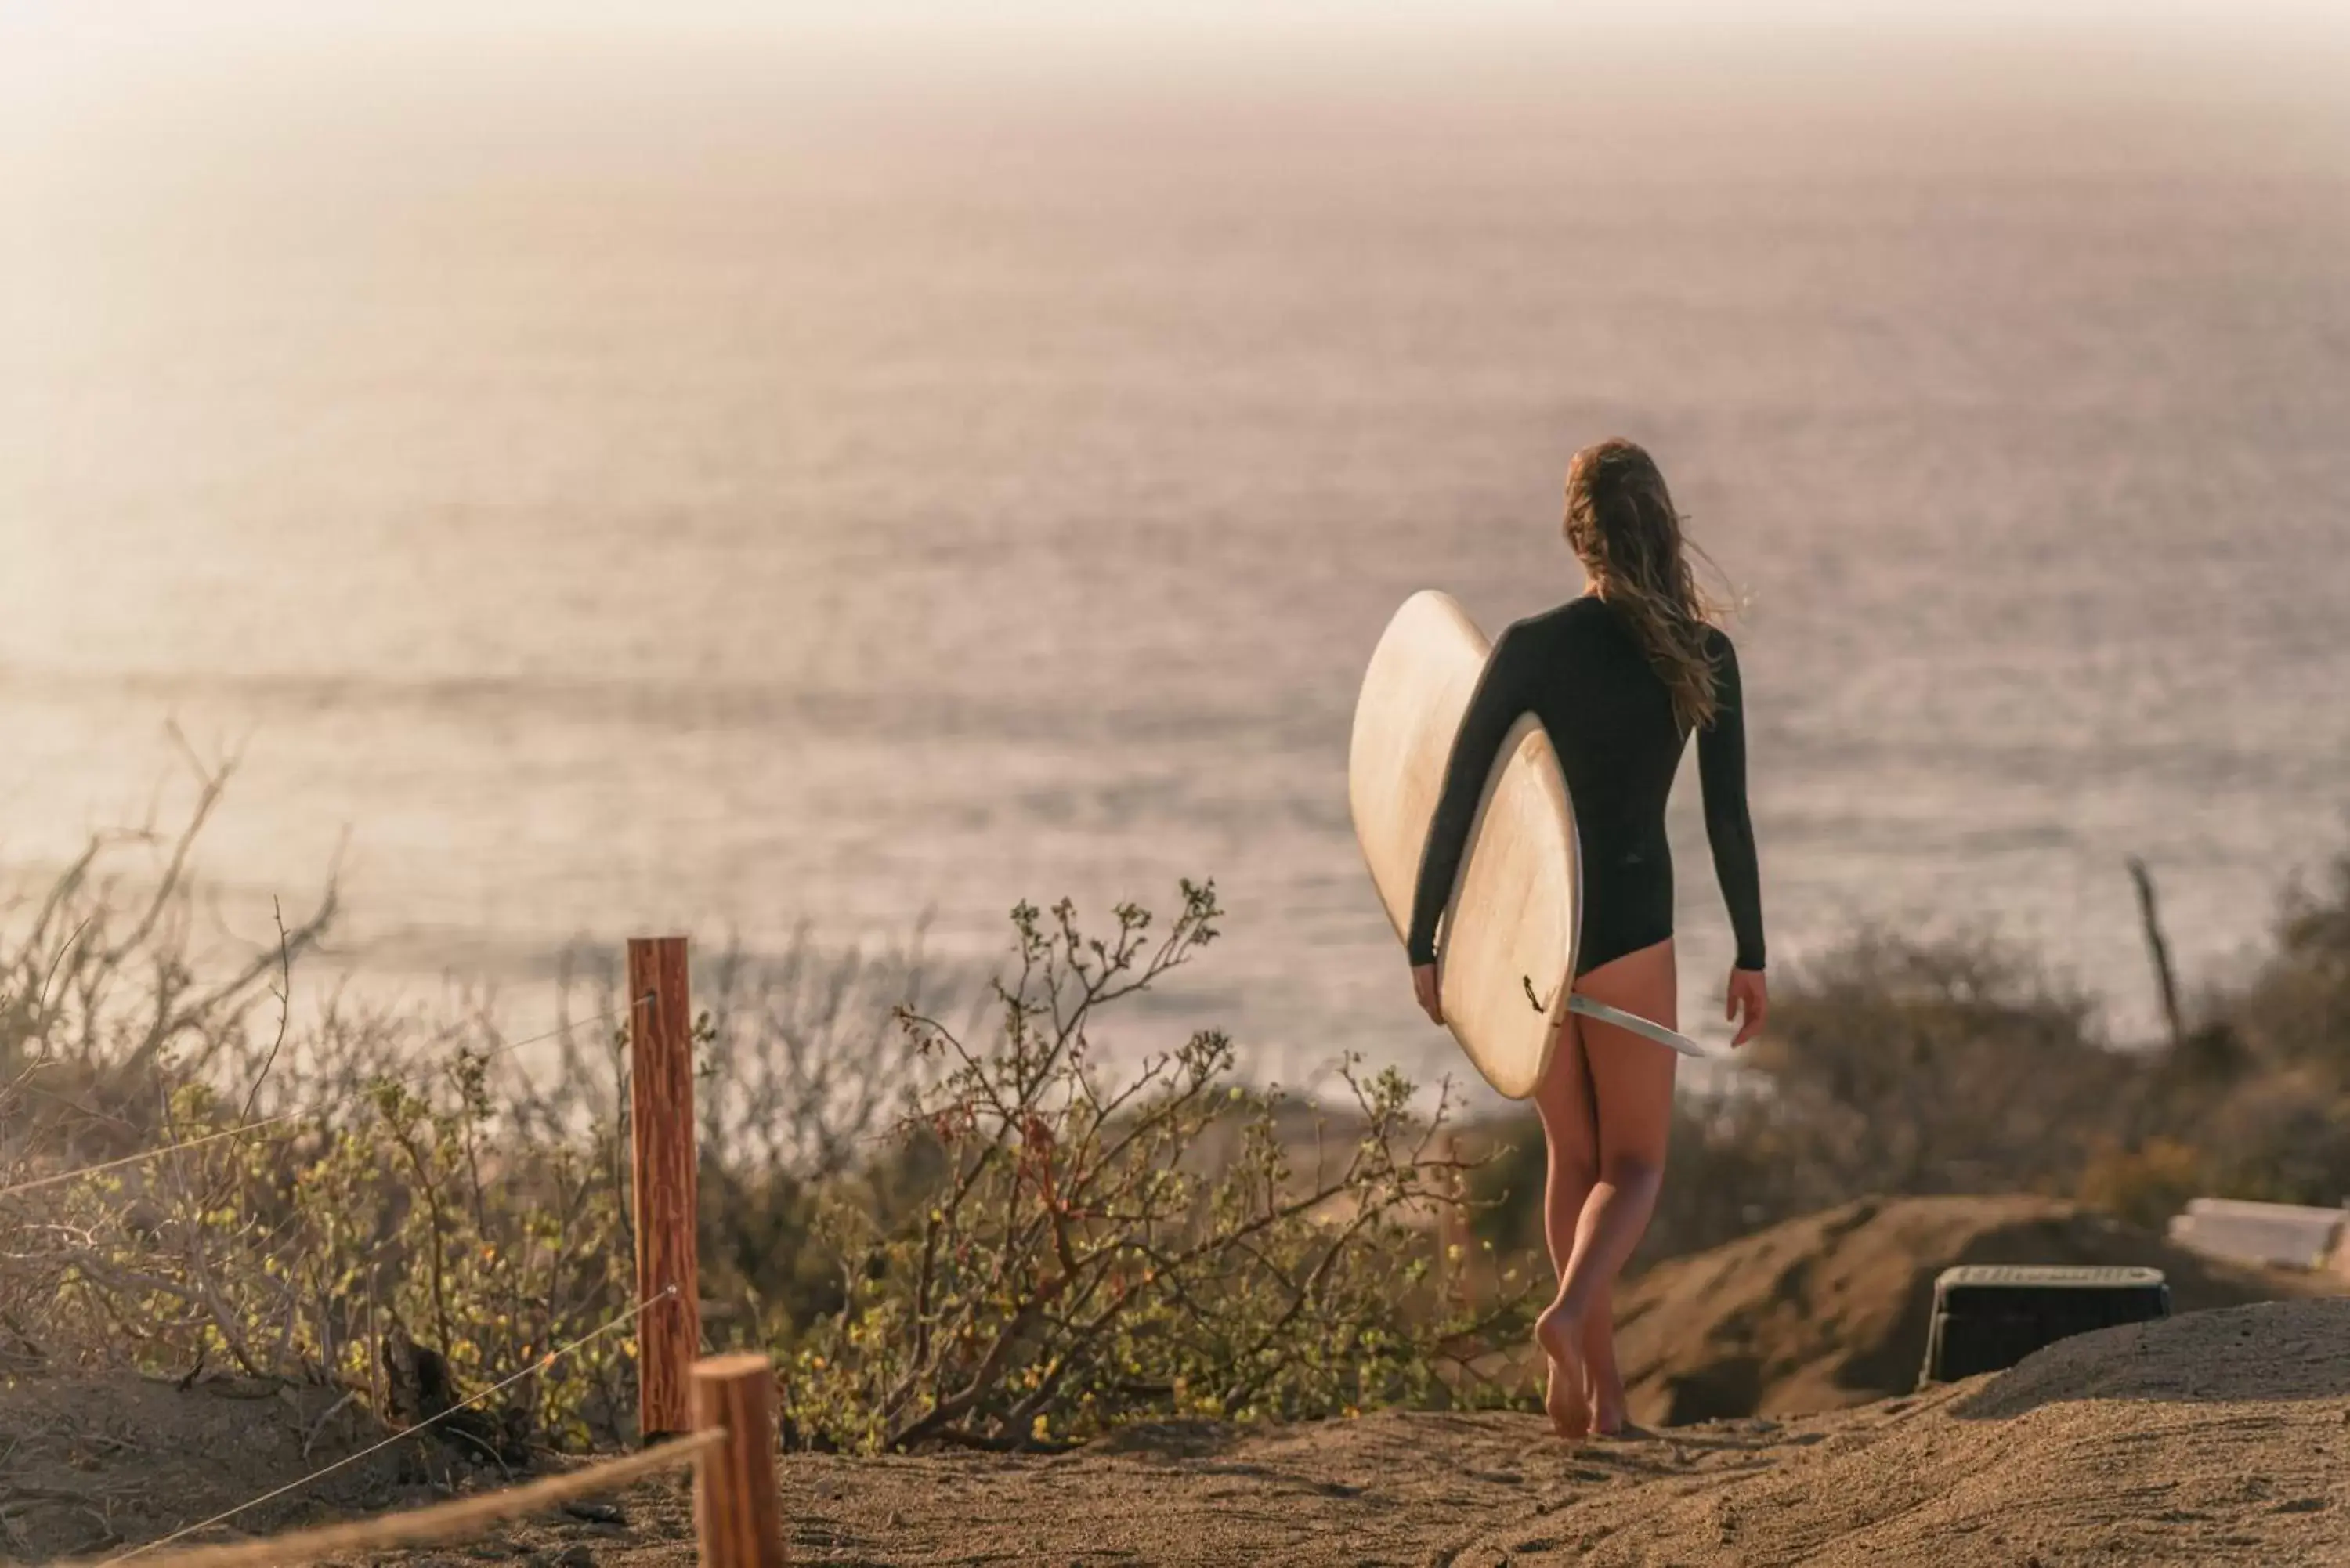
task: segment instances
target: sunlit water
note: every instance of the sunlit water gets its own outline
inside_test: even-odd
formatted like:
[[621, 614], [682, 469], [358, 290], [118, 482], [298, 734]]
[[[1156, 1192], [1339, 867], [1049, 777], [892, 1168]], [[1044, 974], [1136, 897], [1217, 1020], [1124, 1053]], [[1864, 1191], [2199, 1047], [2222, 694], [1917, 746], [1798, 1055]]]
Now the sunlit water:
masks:
[[[433, 119], [418, 149], [354, 109], [182, 149], [54, 142], [32, 155], [0, 262], [0, 856], [36, 873], [174, 777], [164, 721], [246, 757], [204, 854], [236, 931], [260, 936], [269, 894], [300, 904], [348, 829], [348, 962], [422, 992], [442, 971], [525, 984], [559, 943], [672, 929], [772, 943], [802, 920], [835, 940], [901, 935], [931, 909], [933, 950], [988, 959], [1015, 898], [1174, 907], [1177, 877], [1213, 877], [1230, 918], [1134, 1037], [1216, 1023], [1288, 1081], [1344, 1048], [1426, 1073], [1459, 1061], [1419, 1015], [1348, 826], [1343, 764], [1357, 679], [1387, 614], [1416, 587], [1449, 587], [1490, 630], [1580, 588], [1556, 530], [1558, 479], [1576, 443], [1621, 431], [1653, 447], [1700, 540], [1741, 587], [1752, 783], [1774, 968], [1825, 952], [1862, 922], [2006, 934], [2107, 995], [2117, 1033], [2149, 1028], [2151, 994], [2124, 857], [2147, 857], [2189, 978], [2215, 975], [2261, 937], [2282, 884], [2342, 847], [2350, 733], [2350, 158], [2172, 169], [2121, 119], [2067, 146], [2120, 148], [2108, 171], [1958, 157], [1929, 119], [1871, 158], [1817, 158], [1794, 130], [1759, 151], [1728, 126], [1623, 151], [1552, 108], [1496, 108], [1450, 138], [1326, 106], [1295, 139], [1263, 103], [1220, 131], [1179, 116], [865, 118], [743, 110], [675, 157], [621, 145], [586, 86], [531, 137]], [[1714, 1043], [1727, 932], [1688, 774], [1673, 802], [1687, 1015]], [[310, 131], [349, 120], [376, 154], [320, 157]]]

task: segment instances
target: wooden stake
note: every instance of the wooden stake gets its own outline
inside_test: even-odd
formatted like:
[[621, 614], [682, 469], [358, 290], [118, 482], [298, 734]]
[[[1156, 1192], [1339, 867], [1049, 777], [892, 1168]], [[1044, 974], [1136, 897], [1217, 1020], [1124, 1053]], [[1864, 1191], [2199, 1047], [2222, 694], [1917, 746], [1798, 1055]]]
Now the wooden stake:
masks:
[[2127, 865], [2136, 887], [2145, 940], [2155, 971], [2171, 1049], [2178, 1053], [2184, 1045], [2184, 1031], [2174, 971], [2158, 910], [2155, 888], [2149, 870], [2143, 859], [2132, 857]]
[[701, 1360], [690, 1369], [696, 1430], [722, 1427], [729, 1435], [726, 1442], [696, 1457], [696, 1510], [701, 1568], [780, 1568], [785, 1560], [775, 1466], [774, 1373], [767, 1355], [745, 1354]]
[[653, 1302], [638, 1322], [640, 1437], [647, 1443], [687, 1431], [691, 1418], [688, 1380], [701, 1341], [696, 1233], [697, 1179], [687, 940], [674, 938], [631, 939], [627, 950], [630, 1008], [633, 1207], [639, 1302]]

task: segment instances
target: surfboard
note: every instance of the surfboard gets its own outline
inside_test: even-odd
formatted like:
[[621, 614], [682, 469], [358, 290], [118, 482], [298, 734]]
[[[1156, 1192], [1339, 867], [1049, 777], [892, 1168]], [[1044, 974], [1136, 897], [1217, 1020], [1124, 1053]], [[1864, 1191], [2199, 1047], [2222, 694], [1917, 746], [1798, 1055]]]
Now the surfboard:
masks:
[[[1508, 1098], [1530, 1096], [1547, 1064], [1560, 1023], [1570, 1009], [1637, 1032], [1690, 1055], [1704, 1054], [1695, 1044], [1655, 1023], [1572, 994], [1581, 900], [1579, 846], [1563, 773], [1538, 718], [1525, 713], [1508, 731], [1484, 784], [1438, 936], [1440, 1007], [1457, 1043], [1491, 1086]], [[1396, 610], [1373, 651], [1357, 700], [1348, 751], [1349, 803], [1357, 836], [1376, 890], [1399, 940], [1407, 937], [1419, 863], [1456, 732], [1490, 650], [1489, 641], [1451, 596], [1431, 589], [1415, 593]]]

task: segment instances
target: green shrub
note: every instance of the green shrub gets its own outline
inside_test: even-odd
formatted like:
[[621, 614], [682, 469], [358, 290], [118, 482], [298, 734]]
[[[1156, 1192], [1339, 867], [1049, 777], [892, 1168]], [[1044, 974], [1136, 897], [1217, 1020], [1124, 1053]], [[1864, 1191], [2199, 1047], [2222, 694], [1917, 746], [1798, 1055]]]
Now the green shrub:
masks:
[[[984, 1047], [911, 1011], [902, 1023], [943, 1071], [904, 1125], [906, 1144], [932, 1171], [920, 1211], [899, 1221], [843, 1194], [826, 1210], [827, 1251], [839, 1261], [848, 1301], [804, 1340], [784, 1383], [791, 1441], [864, 1452], [937, 1440], [1001, 1449], [1068, 1443], [1140, 1414], [1304, 1418], [1434, 1397], [1441, 1376], [1523, 1326], [1526, 1285], [1476, 1308], [1438, 1286], [1423, 1215], [1451, 1202], [1451, 1165], [1434, 1154], [1441, 1121], [1412, 1116], [1413, 1086], [1390, 1070], [1366, 1079], [1350, 1059], [1341, 1071], [1356, 1099], [1345, 1145], [1303, 1170], [1280, 1133], [1280, 1096], [1228, 1082], [1233, 1050], [1222, 1033], [1202, 1033], [1117, 1084], [1094, 1067], [1091, 1030], [1101, 1009], [1177, 967], [1215, 936], [1212, 888], [1184, 883], [1182, 913], [1153, 949], [1148, 912], [1122, 906], [1113, 939], [1083, 938], [1065, 901], [1047, 924], [1032, 905], [1017, 908], [1019, 973], [996, 986], [1001, 1026]], [[1202, 1171], [1185, 1158], [1220, 1127], [1238, 1132], [1234, 1157]]]

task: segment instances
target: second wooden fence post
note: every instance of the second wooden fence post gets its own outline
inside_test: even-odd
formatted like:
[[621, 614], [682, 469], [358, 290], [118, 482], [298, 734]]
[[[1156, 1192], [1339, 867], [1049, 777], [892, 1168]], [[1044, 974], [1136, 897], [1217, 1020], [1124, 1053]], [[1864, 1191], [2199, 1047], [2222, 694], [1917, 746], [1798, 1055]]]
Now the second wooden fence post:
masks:
[[785, 1561], [775, 1466], [775, 1375], [771, 1360], [764, 1355], [739, 1355], [700, 1361], [692, 1368], [697, 1429], [722, 1428], [729, 1434], [724, 1445], [697, 1457], [696, 1513], [702, 1568], [779, 1568]]
[[647, 1443], [682, 1434], [693, 1427], [688, 1372], [701, 1352], [696, 1222], [697, 1193], [691, 1020], [685, 938], [631, 939], [627, 946], [630, 1026], [633, 1207], [639, 1301], [651, 1303], [638, 1321], [640, 1436]]

